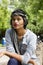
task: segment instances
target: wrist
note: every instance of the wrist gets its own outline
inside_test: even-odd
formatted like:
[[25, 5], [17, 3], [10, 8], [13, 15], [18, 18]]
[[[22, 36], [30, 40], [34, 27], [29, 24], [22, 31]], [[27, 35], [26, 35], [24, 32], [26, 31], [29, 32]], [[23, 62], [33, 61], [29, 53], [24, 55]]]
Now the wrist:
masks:
[[4, 51], [3, 54], [6, 55], [6, 51]]

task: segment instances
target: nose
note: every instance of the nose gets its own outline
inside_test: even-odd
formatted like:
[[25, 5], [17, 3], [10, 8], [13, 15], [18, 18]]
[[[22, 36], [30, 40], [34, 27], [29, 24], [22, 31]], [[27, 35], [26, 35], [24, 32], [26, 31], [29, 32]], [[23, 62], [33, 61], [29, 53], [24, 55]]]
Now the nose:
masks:
[[18, 23], [17, 19], [16, 21], [15, 19], [15, 23]]

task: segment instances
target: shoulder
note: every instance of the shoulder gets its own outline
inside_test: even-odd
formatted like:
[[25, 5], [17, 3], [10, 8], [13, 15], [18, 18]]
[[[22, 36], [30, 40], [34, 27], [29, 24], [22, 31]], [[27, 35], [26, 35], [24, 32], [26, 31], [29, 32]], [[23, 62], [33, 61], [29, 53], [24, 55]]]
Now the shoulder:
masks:
[[12, 28], [8, 29], [7, 28], [6, 33], [10, 33], [12, 29], [10, 29]]
[[11, 33], [11, 28], [9, 29], [7, 29], [5, 33], [5, 37], [9, 37], [9, 36]]
[[28, 41], [33, 39], [37, 39], [37, 35], [31, 31], [32, 30], [27, 29], [26, 36], [25, 36]]
[[31, 31], [32, 30], [27, 29], [27, 35], [31, 37], [37, 37], [37, 35]]
[[[31, 31], [32, 30], [26, 29], [26, 32], [23, 37], [23, 44], [27, 44], [26, 45], [31, 42], [32, 43], [35, 44], [36, 43], [37, 39], [37, 38], [36, 34]], [[35, 42], [35, 43], [34, 43], [34, 42]]]
[[10, 35], [15, 33], [14, 29], [10, 28], [8, 29], [7, 29], [5, 34], [10, 34]]

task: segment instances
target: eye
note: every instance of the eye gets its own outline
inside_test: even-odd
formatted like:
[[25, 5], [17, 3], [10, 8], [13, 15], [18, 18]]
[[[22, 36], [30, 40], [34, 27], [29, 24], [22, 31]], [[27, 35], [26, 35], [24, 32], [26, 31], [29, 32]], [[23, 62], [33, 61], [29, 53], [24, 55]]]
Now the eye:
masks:
[[12, 20], [15, 21], [15, 19]]
[[12, 21], [15, 21], [15, 19], [12, 19]]
[[19, 21], [22, 19], [20, 18], [16, 19]]

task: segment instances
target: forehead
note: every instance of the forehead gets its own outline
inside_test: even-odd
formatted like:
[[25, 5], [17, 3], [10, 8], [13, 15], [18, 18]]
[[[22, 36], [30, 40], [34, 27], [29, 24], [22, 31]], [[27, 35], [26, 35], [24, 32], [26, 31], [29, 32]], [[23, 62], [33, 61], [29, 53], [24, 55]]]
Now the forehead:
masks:
[[22, 18], [22, 16], [18, 15], [13, 16], [14, 19], [18, 18]]

